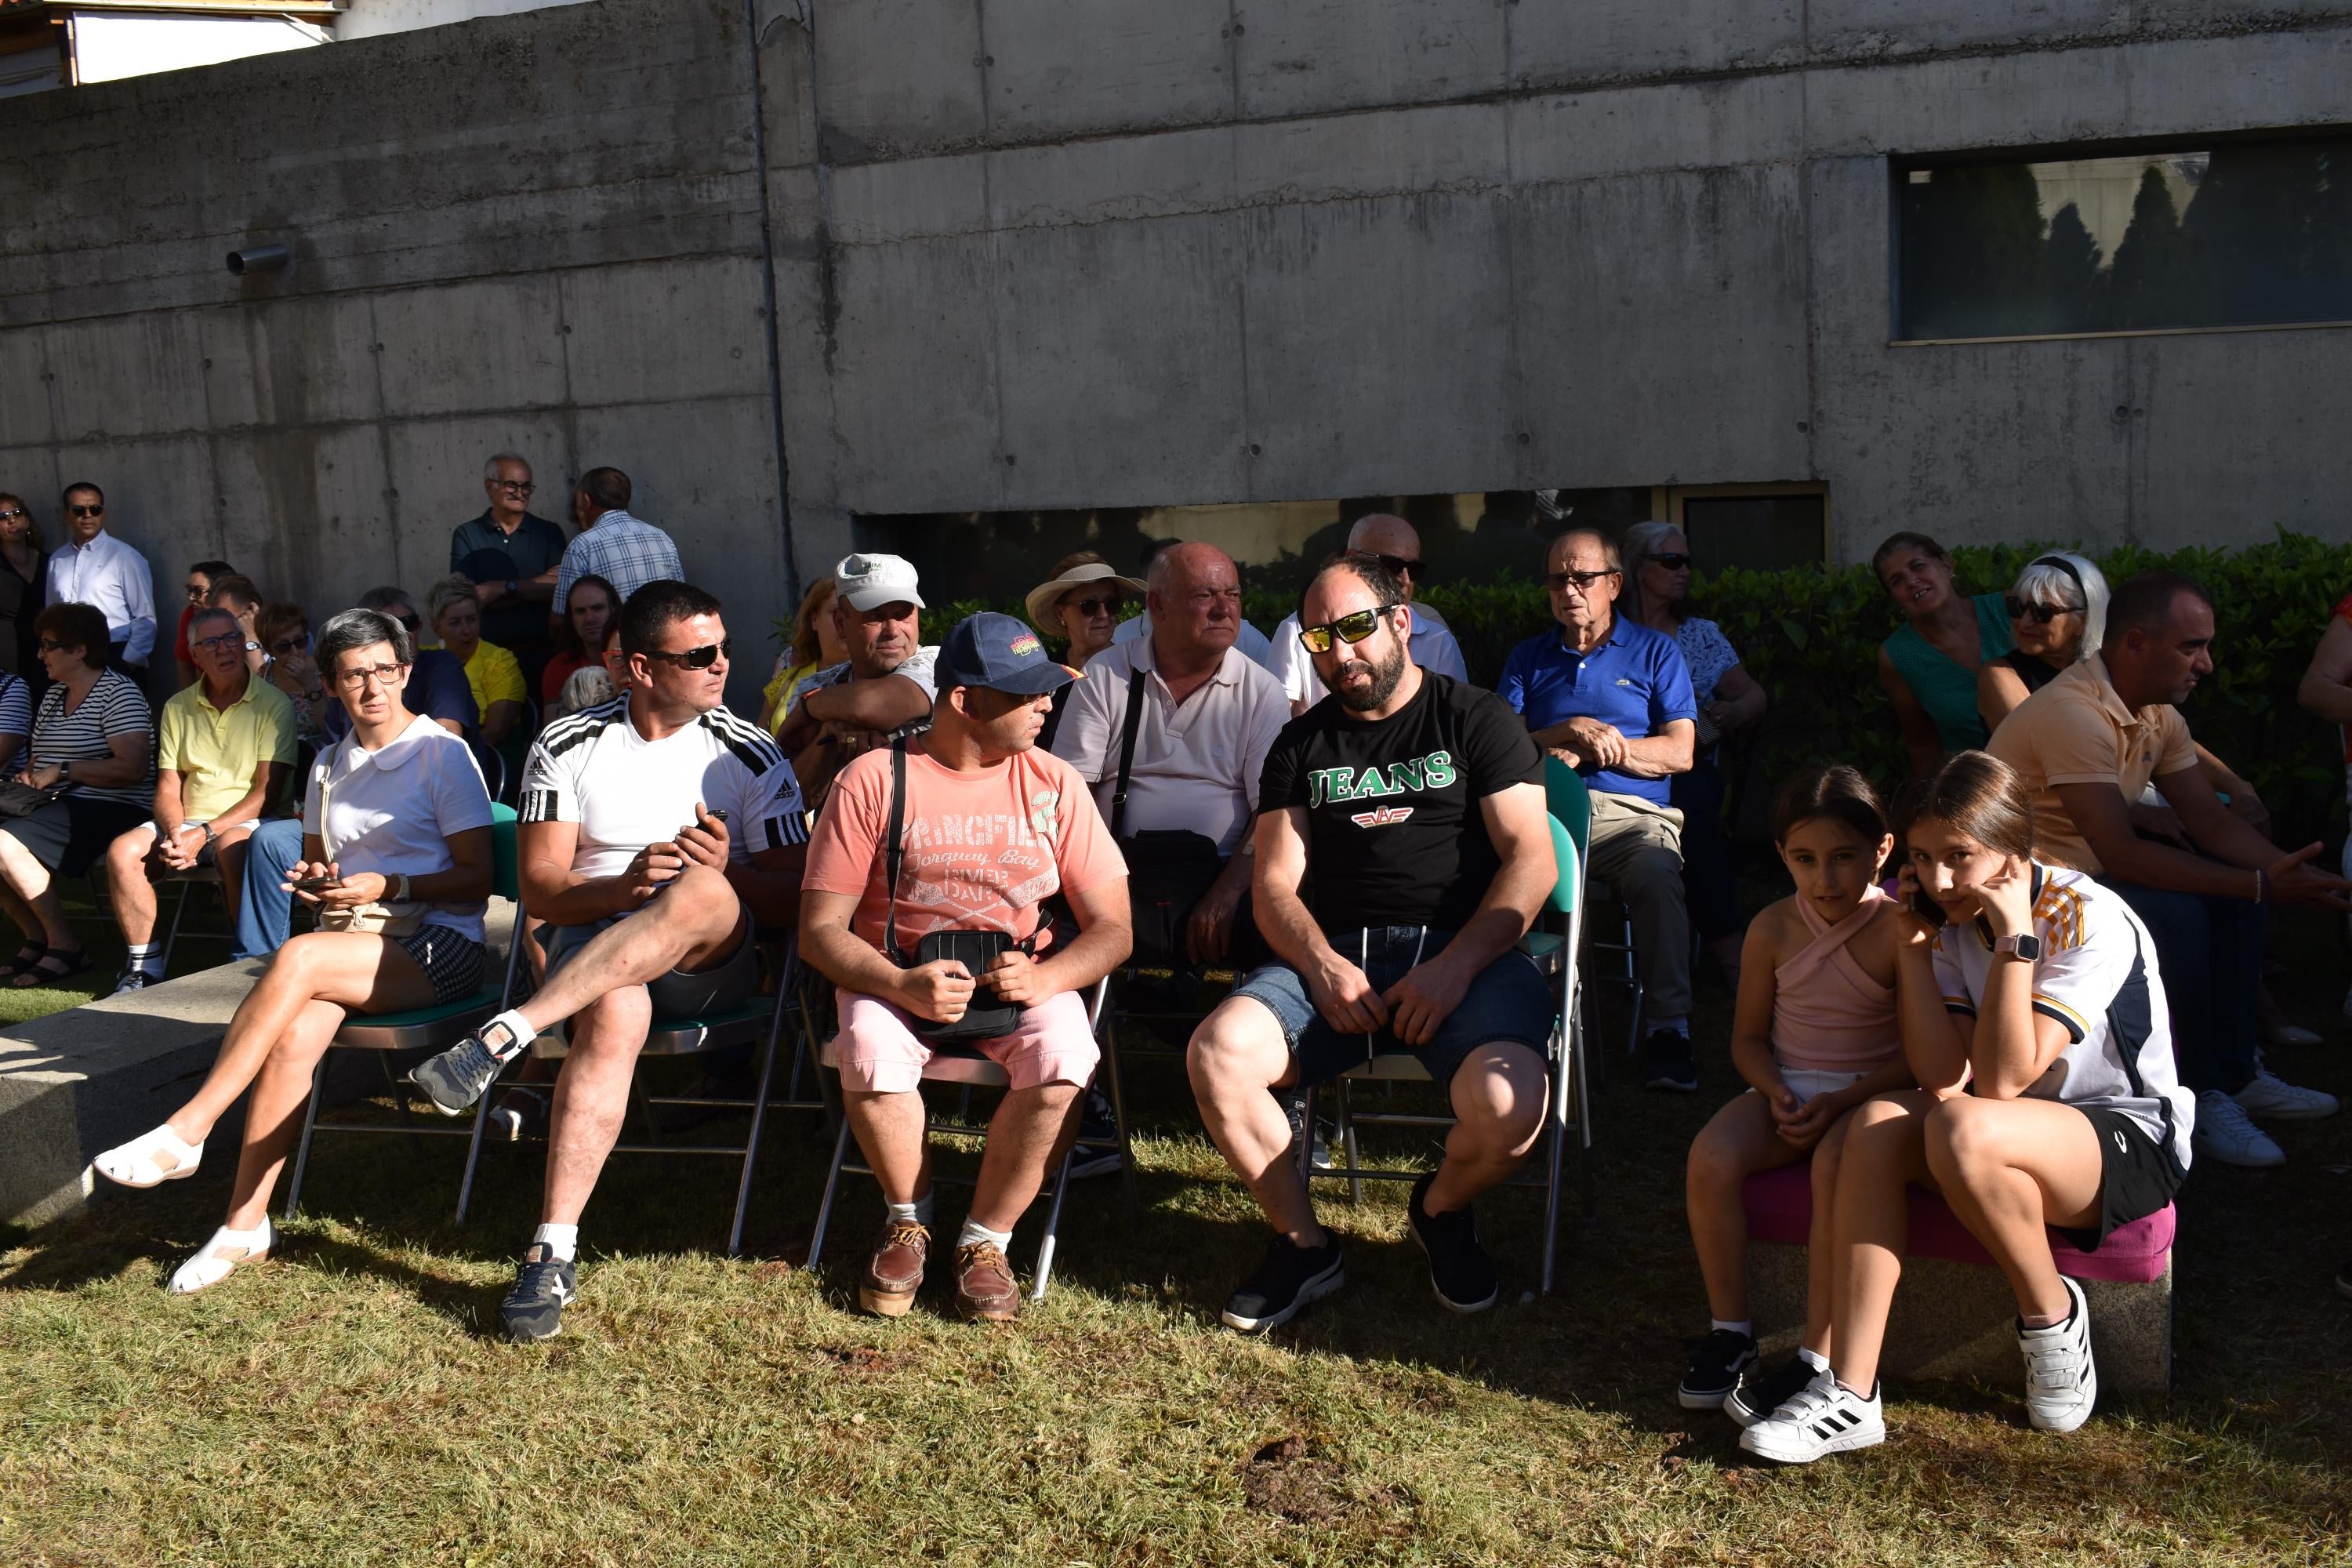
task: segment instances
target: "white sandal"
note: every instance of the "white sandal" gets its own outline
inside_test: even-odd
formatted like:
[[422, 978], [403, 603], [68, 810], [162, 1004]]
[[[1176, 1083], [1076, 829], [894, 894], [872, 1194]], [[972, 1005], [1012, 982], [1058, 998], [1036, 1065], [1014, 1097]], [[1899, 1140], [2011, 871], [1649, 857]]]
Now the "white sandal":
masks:
[[94, 1171], [118, 1184], [139, 1189], [151, 1188], [167, 1181], [183, 1179], [197, 1172], [205, 1143], [190, 1144], [174, 1133], [167, 1123], [100, 1155], [91, 1163]]
[[[236, 1269], [267, 1261], [273, 1255], [278, 1236], [267, 1217], [258, 1231], [237, 1232], [223, 1226], [191, 1258], [173, 1272], [167, 1285], [172, 1294], [191, 1294], [223, 1281]], [[254, 1246], [249, 1238], [258, 1235], [259, 1246]]]

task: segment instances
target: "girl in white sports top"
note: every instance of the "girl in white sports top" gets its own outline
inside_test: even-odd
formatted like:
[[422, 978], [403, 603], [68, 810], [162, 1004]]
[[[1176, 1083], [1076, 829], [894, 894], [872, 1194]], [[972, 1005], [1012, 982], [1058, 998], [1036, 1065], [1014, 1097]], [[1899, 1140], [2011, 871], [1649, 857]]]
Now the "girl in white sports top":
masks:
[[[1892, 905], [1876, 880], [1894, 843], [1876, 794], [1858, 770], [1837, 764], [1792, 779], [1776, 802], [1774, 839], [1797, 890], [1756, 916], [1746, 933], [1732, 1044], [1733, 1063], [1750, 1088], [1716, 1114], [1692, 1145], [1687, 1163], [1687, 1214], [1714, 1319], [1676, 1392], [1683, 1408], [1723, 1408], [1743, 1427], [1759, 1419], [1827, 1365], [1830, 1278], [1822, 1264], [1840, 1147], [1849, 1112], [1876, 1093], [1914, 1084], [1902, 1052], [1897, 1018], [1899, 921], [1883, 917]], [[1743, 1188], [1748, 1175], [1811, 1159], [1813, 1198], [1807, 1328], [1799, 1353], [1775, 1373], [1760, 1374], [1748, 1311]], [[1934, 992], [1925, 989], [1919, 1004], [1934, 1008]]]
[[1986, 753], [1966, 751], [1948, 760], [1897, 818], [1909, 855], [1901, 877], [1904, 979], [1935, 984], [1948, 1016], [1920, 1027], [1906, 1010], [1904, 1048], [1921, 1088], [1874, 1098], [1853, 1114], [1843, 1149], [1833, 1208], [1835, 1258], [1832, 1369], [1742, 1435], [1741, 1447], [1768, 1458], [1797, 1463], [1885, 1440], [1876, 1369], [1907, 1237], [1908, 1184], [1935, 1189], [1991, 1255], [2016, 1293], [2029, 1420], [2040, 1430], [2070, 1432], [2088, 1418], [2097, 1390], [2082, 1289], [2057, 1271], [2046, 1229], [2054, 1226], [2083, 1250], [2169, 1203], [2187, 1169], [2194, 1100], [2175, 1078], [2165, 1000], [2149, 935], [2123, 900], [2084, 875], [2035, 862], [2033, 809], [2016, 773]]

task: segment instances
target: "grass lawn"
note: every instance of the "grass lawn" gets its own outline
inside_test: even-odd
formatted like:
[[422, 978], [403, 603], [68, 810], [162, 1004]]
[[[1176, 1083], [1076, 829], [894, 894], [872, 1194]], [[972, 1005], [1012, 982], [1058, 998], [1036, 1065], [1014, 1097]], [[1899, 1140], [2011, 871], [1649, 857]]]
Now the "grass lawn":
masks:
[[[723, 1161], [617, 1160], [587, 1218], [581, 1298], [558, 1342], [527, 1349], [495, 1339], [495, 1308], [536, 1212], [537, 1151], [494, 1150], [488, 1202], [462, 1232], [450, 1225], [461, 1143], [322, 1139], [288, 1258], [192, 1300], [166, 1297], [161, 1280], [218, 1222], [231, 1159], [155, 1194], [118, 1194], [0, 1253], [0, 1553], [26, 1563], [2304, 1563], [2352, 1559], [2352, 1308], [2329, 1284], [2352, 1243], [2352, 1118], [2281, 1127], [2292, 1163], [2270, 1173], [2200, 1167], [2181, 1199], [2176, 1387], [2169, 1400], [2114, 1401], [2071, 1438], [2027, 1430], [2014, 1385], [1891, 1388], [1885, 1447], [1794, 1471], [1748, 1463], [1727, 1420], [1675, 1406], [1684, 1338], [1706, 1325], [1681, 1211], [1680, 1161], [1691, 1133], [1732, 1089], [1722, 992], [1702, 987], [1702, 1095], [1651, 1096], [1618, 1079], [1599, 1106], [1601, 1223], [1564, 1236], [1560, 1289], [1533, 1299], [1539, 1196], [1490, 1197], [1481, 1219], [1507, 1279], [1503, 1306], [1465, 1321], [1433, 1302], [1394, 1186], [1351, 1209], [1333, 1184], [1325, 1206], [1349, 1244], [1349, 1289], [1273, 1337], [1251, 1341], [1215, 1326], [1216, 1309], [1265, 1245], [1253, 1208], [1199, 1131], [1174, 1063], [1137, 1062], [1143, 1213], [1129, 1217], [1111, 1178], [1073, 1194], [1054, 1294], [1008, 1331], [957, 1325], [929, 1301], [895, 1323], [853, 1311], [852, 1265], [879, 1212], [869, 1184], [855, 1182], [822, 1271], [797, 1268], [817, 1199], [823, 1145], [810, 1116], [786, 1116], [761, 1170], [744, 1261], [719, 1258], [734, 1183]], [[2288, 1009], [2329, 1042], [2273, 1057], [2285, 1077], [2352, 1095], [2352, 1028], [2337, 1012], [2346, 970], [2336, 933], [2315, 921], [2282, 932]]]

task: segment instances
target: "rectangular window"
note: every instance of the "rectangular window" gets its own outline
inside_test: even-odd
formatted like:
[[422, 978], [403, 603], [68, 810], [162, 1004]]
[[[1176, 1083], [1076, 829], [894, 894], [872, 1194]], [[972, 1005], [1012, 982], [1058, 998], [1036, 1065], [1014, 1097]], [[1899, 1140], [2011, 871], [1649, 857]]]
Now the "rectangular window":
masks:
[[1739, 568], [1768, 571], [1820, 563], [1827, 559], [1828, 497], [1826, 487], [1813, 482], [1673, 487], [1667, 492], [1664, 518], [1681, 528], [1704, 569]]
[[2032, 159], [1896, 161], [1894, 170], [1898, 260], [1895, 336], [1904, 342], [2352, 322], [2352, 133], [2331, 132], [2135, 151], [2093, 149]]

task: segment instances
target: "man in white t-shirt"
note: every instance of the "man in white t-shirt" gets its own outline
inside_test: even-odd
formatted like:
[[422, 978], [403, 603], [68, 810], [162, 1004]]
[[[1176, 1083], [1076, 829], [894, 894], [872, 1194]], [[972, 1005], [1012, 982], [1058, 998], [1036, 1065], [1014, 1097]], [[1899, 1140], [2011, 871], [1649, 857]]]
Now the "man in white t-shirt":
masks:
[[775, 734], [813, 810], [821, 810], [833, 778], [847, 763], [900, 732], [914, 732], [929, 722], [934, 695], [933, 668], [939, 649], [919, 643], [919, 614], [924, 607], [914, 566], [898, 556], [856, 552], [836, 563], [836, 598], [831, 612], [848, 652], [847, 659], [814, 673]]
[[519, 849], [521, 892], [546, 949], [546, 976], [534, 996], [415, 1069], [410, 1077], [446, 1114], [461, 1112], [541, 1031], [570, 1018], [569, 1047], [553, 1100], [542, 1221], [500, 1314], [512, 1339], [551, 1337], [573, 1289], [578, 1220], [617, 1136], [638, 1054], [655, 1019], [701, 1016], [739, 1006], [757, 984], [752, 917], [786, 926], [794, 921], [807, 840], [801, 792], [774, 741], [723, 707], [729, 645], [718, 599], [683, 582], [656, 582], [640, 588], [623, 607], [619, 628], [632, 679], [629, 694], [549, 725], [532, 749], [523, 774]]
[[[1467, 682], [1466, 664], [1456, 639], [1437, 612], [1415, 602], [1422, 569], [1422, 547], [1417, 532], [1407, 521], [1395, 515], [1374, 513], [1357, 519], [1347, 537], [1346, 551], [1376, 556], [1397, 578], [1412, 608], [1409, 647], [1416, 667]], [[1272, 639], [1271, 670], [1283, 684], [1292, 715], [1301, 714], [1328, 693], [1309, 655], [1298, 639], [1299, 623], [1295, 612], [1278, 625]]]

